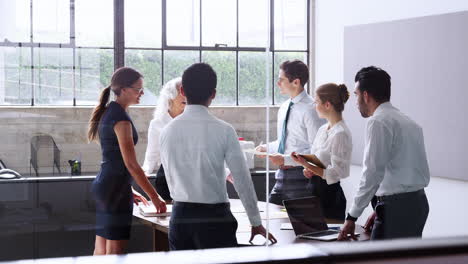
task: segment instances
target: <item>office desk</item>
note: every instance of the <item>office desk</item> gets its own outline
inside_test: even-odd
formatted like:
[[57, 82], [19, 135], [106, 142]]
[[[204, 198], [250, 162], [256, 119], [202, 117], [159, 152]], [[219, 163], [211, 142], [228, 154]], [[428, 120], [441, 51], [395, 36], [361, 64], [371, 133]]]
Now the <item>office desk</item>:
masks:
[[[281, 245], [311, 243], [316, 243], [320, 241], [301, 239], [296, 238], [293, 230], [281, 230], [280, 228], [282, 223], [291, 223], [282, 209], [282, 207], [274, 204], [269, 204], [269, 213], [270, 217], [269, 224], [270, 233], [274, 235], [278, 242], [273, 246]], [[133, 216], [142, 223], [151, 227], [153, 231], [153, 251], [168, 251], [169, 249], [168, 242], [169, 216], [163, 217], [146, 217], [140, 214], [138, 207], [134, 206]], [[230, 199], [231, 209], [238, 222], [237, 238], [239, 246], [252, 246], [249, 242], [250, 236], [250, 225], [246, 213], [235, 212], [242, 206], [240, 200], [236, 199]], [[258, 202], [259, 208], [261, 211], [263, 225], [266, 227], [265, 213], [266, 209], [266, 202]], [[356, 228], [356, 232], [361, 233], [358, 240], [369, 240], [369, 234], [364, 233], [363, 227], [357, 226]], [[264, 240], [260, 235], [258, 235], [253, 241], [253, 245], [261, 246]], [[338, 223], [335, 221], [327, 221], [327, 223]]]

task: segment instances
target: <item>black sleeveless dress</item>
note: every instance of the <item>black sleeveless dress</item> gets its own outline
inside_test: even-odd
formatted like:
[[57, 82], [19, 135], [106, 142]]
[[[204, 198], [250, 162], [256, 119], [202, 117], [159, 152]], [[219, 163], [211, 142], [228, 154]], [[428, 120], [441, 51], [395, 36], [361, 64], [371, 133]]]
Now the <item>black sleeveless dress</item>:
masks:
[[102, 117], [98, 128], [102, 154], [101, 170], [92, 184], [92, 191], [96, 201], [96, 235], [111, 240], [129, 240], [130, 236], [133, 207], [133, 197], [131, 187], [132, 178], [128, 170], [125, 166], [114, 129], [115, 124], [120, 121], [130, 121], [132, 126], [134, 145], [138, 140], [138, 135], [131, 119], [125, 110], [117, 102], [111, 102]]

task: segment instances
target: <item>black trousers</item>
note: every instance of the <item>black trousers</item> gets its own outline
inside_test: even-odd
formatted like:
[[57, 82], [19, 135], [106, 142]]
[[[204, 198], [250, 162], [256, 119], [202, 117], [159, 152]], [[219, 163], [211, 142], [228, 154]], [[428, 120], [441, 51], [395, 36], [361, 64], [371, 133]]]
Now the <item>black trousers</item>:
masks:
[[341, 187], [340, 182], [330, 185], [322, 178], [315, 176], [309, 179], [304, 176], [302, 167], [298, 167], [286, 170], [278, 170], [276, 174], [276, 182], [270, 195], [269, 200], [273, 204], [283, 205], [282, 201], [284, 200], [315, 196], [320, 198], [322, 209], [325, 217], [329, 219], [345, 220], [346, 200], [344, 193]]
[[171, 218], [169, 228], [169, 244], [170, 250], [185, 250], [200, 249], [234, 247], [238, 246], [236, 235], [238, 224], [231, 212], [229, 203], [213, 204], [208, 204], [175, 202], [172, 209]]
[[161, 165], [158, 171], [157, 172], [155, 182], [155, 188], [159, 195], [166, 201], [172, 201], [171, 194], [170, 196], [170, 191], [168, 187], [167, 183], [163, 166]]
[[417, 237], [421, 237], [429, 212], [429, 206], [426, 195], [423, 189], [415, 192], [405, 193], [381, 197], [382, 198], [376, 197], [373, 202], [375, 206], [376, 217], [371, 236], [371, 240]]

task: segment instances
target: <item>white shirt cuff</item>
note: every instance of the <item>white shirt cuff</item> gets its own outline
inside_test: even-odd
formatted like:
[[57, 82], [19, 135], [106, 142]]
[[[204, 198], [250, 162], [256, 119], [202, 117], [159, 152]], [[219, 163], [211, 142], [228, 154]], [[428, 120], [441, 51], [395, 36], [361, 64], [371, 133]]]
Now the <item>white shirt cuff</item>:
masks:
[[287, 166], [298, 166], [301, 164], [298, 164], [294, 161], [290, 155], [286, 156], [284, 158], [284, 165]]
[[358, 218], [360, 217], [365, 208], [361, 209], [358, 208], [353, 204], [351, 208], [348, 213], [353, 217]]
[[249, 221], [252, 226], [254, 227], [262, 225], [261, 217], [259, 213], [256, 214], [256, 215], [249, 217]]
[[330, 176], [327, 172], [329, 172], [329, 170], [328, 169], [324, 169], [323, 172], [323, 179], [325, 179], [328, 185], [331, 185], [336, 183], [339, 182], [339, 179], [336, 179]]

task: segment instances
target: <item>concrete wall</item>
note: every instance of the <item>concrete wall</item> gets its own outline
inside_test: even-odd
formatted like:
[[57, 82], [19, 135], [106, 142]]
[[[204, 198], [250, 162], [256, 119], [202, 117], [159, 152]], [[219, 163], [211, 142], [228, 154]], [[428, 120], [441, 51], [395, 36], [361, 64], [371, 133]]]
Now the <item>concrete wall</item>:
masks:
[[[88, 122], [92, 109], [91, 107], [39, 107], [0, 107], [0, 159], [4, 161], [8, 167], [23, 173], [29, 173], [30, 143], [33, 136], [39, 134], [47, 134], [52, 136], [61, 152], [60, 166], [64, 172], [69, 171], [68, 159], [77, 159], [81, 155], [83, 172], [94, 172], [98, 170], [101, 159], [99, 146], [95, 143], [88, 144], [86, 138]], [[266, 113], [264, 107], [210, 107], [214, 115], [228, 122], [234, 126], [239, 136], [256, 143], [265, 142], [266, 129], [265, 120]], [[134, 107], [129, 110], [139, 134], [139, 142], [136, 147], [138, 159], [142, 164], [147, 144], [147, 131], [149, 123], [152, 118], [154, 107]], [[276, 138], [276, 123], [277, 107], [272, 107], [270, 111], [270, 120], [271, 132], [270, 137]], [[49, 173], [52, 169], [52, 156], [42, 155], [41, 159], [51, 165], [38, 168], [40, 172]], [[256, 158], [256, 167], [264, 167], [264, 161]], [[53, 153], [49, 149], [48, 153]]]
[[[0, 104], [4, 104], [5, 102], [5, 91], [6, 93], [5, 84], [5, 68], [3, 64], [0, 64]], [[4, 54], [1, 50], [0, 52], [0, 62], [3, 62], [4, 60]]]
[[[315, 68], [315, 81], [316, 85], [329, 82], [335, 82], [340, 83], [344, 82], [343, 69], [343, 35], [345, 26], [381, 22], [468, 10], [468, 1], [462, 0], [449, 0], [445, 1], [433, 0], [394, 0], [390, 1], [356, 0], [351, 1], [343, 0], [315, 0], [316, 15], [315, 20], [316, 26], [315, 51], [316, 55]], [[446, 175], [432, 175], [431, 182], [426, 191], [431, 207], [429, 218], [424, 233], [425, 237], [439, 236], [468, 235], [468, 228], [465, 223], [468, 216], [468, 212], [461, 207], [464, 201], [468, 201], [468, 182], [445, 179]], [[359, 166], [354, 166], [350, 177], [342, 182], [345, 193], [348, 199], [348, 209], [352, 201], [361, 176]], [[370, 212], [369, 207], [358, 221], [363, 224]], [[357, 107], [351, 104], [346, 107]]]

